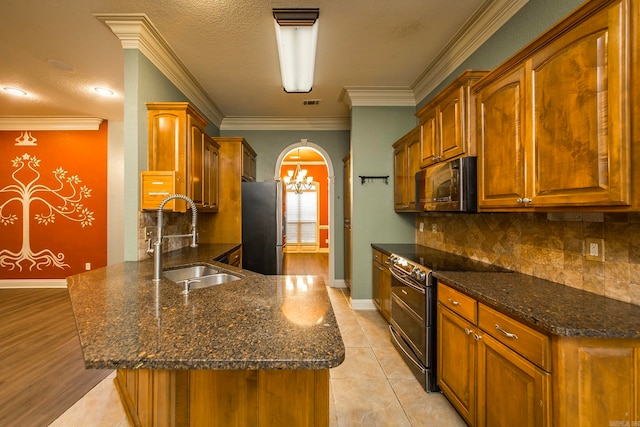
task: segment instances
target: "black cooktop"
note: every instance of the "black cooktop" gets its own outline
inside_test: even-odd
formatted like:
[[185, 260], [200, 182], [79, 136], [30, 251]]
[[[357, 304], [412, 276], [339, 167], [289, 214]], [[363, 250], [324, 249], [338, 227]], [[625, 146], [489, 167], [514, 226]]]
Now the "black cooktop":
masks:
[[421, 245], [411, 244], [375, 244], [376, 247], [428, 268], [433, 271], [457, 271], [492, 272], [510, 272], [512, 271], [504, 268], [450, 253], [429, 248]]

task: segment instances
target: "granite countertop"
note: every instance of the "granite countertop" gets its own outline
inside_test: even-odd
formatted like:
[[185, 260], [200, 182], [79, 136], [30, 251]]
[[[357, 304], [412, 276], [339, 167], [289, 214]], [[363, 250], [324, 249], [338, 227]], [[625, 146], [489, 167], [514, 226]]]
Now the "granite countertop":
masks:
[[[531, 325], [544, 332], [559, 336], [640, 339], [640, 306], [619, 301], [553, 282], [514, 272], [443, 271], [435, 267], [432, 275], [451, 287], [464, 293], [489, 306]], [[372, 244], [373, 247], [389, 254], [394, 253], [410, 258], [425, 251], [425, 247], [413, 244]]]
[[222, 271], [242, 276], [240, 280], [202, 289], [194, 289], [186, 296], [181, 294], [182, 287], [166, 279], [152, 283], [153, 263], [151, 259], [135, 262], [124, 262], [66, 278], [87, 368], [130, 369], [325, 369], [337, 366], [345, 359], [345, 349], [325, 285], [321, 277], [295, 276], [266, 276], [210, 260], [234, 249], [239, 245], [201, 245], [195, 248], [185, 248], [165, 254], [163, 258], [163, 268], [202, 263], [210, 264]]

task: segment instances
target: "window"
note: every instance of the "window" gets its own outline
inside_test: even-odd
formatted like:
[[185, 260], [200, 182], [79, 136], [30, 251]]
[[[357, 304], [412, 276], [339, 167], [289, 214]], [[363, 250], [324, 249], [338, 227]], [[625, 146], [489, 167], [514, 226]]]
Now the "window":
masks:
[[305, 190], [298, 194], [293, 190], [287, 190], [286, 195], [286, 231], [287, 245], [301, 245], [318, 247], [318, 183], [314, 182], [311, 190]]

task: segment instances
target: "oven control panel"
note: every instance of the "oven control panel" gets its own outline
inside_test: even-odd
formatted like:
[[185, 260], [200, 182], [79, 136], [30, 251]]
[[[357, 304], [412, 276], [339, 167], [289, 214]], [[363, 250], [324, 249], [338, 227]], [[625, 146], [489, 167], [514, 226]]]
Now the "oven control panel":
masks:
[[391, 265], [393, 270], [401, 272], [416, 282], [424, 286], [428, 286], [428, 279], [430, 271], [428, 268], [397, 255], [391, 254], [389, 257], [389, 262]]

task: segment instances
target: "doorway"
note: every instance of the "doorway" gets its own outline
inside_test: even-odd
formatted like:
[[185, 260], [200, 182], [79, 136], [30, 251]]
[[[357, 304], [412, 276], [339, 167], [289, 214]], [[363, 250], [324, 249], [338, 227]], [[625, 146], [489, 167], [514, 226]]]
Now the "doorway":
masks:
[[[327, 153], [319, 146], [302, 138], [300, 142], [291, 145], [282, 150], [276, 163], [275, 180], [290, 176], [290, 185], [287, 186], [285, 212], [287, 212], [287, 244], [286, 253], [305, 253], [328, 254], [329, 268], [329, 278], [328, 285], [333, 286], [335, 281], [334, 266], [334, 251], [332, 245], [334, 238], [333, 213], [333, 188], [334, 178], [333, 167]], [[306, 171], [306, 177], [296, 180], [301, 185], [295, 186], [296, 179], [301, 171]]]

